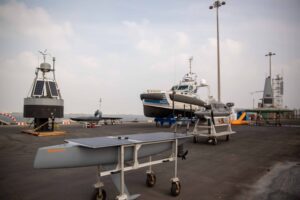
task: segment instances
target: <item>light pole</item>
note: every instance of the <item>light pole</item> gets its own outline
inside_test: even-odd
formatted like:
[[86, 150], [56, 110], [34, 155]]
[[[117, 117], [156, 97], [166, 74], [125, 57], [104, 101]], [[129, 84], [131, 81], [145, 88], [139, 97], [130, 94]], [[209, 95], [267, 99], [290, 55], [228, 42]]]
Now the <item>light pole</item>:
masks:
[[270, 80], [272, 80], [271, 73], [271, 57], [277, 54], [270, 52], [264, 56], [269, 56], [269, 68]]
[[217, 64], [218, 70], [217, 68], [218, 78], [218, 100], [220, 103], [221, 99], [221, 93], [220, 89], [221, 91], [220, 76], [220, 58], [219, 41], [219, 20], [218, 11], [219, 7], [222, 7], [220, 6], [225, 5], [225, 3], [223, 0], [222, 2], [218, 0], [214, 2], [209, 8], [210, 9], [216, 8], [216, 12], [217, 28]]

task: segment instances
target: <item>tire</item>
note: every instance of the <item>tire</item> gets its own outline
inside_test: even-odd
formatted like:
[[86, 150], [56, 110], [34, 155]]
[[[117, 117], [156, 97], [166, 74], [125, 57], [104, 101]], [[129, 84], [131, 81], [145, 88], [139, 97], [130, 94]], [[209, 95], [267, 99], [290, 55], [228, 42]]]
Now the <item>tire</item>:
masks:
[[149, 187], [153, 187], [154, 186], [156, 182], [156, 178], [155, 174], [147, 174], [146, 185]]
[[213, 138], [209, 137], [207, 140], [207, 142], [208, 144], [212, 144], [213, 142]]
[[[106, 191], [104, 189], [100, 189], [99, 191], [99, 189], [95, 189], [93, 195], [92, 200], [106, 200]], [[99, 192], [100, 191], [102, 192]]]
[[193, 138], [193, 143], [197, 143], [197, 139], [195, 135]]
[[171, 189], [171, 195], [174, 196], [178, 196], [180, 194], [181, 188], [180, 182], [172, 182]]

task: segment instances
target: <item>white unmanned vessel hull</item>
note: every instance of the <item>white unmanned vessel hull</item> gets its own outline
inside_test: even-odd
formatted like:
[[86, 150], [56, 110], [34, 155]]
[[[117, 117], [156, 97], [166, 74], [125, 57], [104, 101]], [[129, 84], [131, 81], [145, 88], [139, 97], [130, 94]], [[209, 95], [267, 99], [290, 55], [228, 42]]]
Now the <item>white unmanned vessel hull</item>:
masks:
[[143, 102], [144, 114], [145, 116], [150, 117], [168, 117], [172, 115], [173, 113], [173, 100], [174, 98], [174, 111], [175, 115], [190, 116], [197, 110], [199, 110], [199, 106], [201, 106], [205, 103], [199, 99], [197, 99], [194, 95], [180, 94], [175, 94], [173, 98], [173, 94], [170, 92], [166, 92], [163, 91], [159, 92], [150, 92], [141, 94], [141, 98]]
[[191, 72], [191, 64], [192, 58], [190, 58], [190, 73], [185, 74], [183, 78], [178, 85], [174, 85], [171, 90], [167, 91], [155, 90], [149, 90], [146, 92], [141, 94], [140, 97], [143, 103], [144, 115], [148, 117], [156, 117], [160, 118], [173, 116], [174, 113], [176, 116], [180, 115], [189, 117], [194, 116], [194, 112], [206, 103], [201, 100], [202, 99], [197, 98], [197, 91], [199, 87], [203, 87], [204, 84], [200, 85], [197, 84], [197, 75]]

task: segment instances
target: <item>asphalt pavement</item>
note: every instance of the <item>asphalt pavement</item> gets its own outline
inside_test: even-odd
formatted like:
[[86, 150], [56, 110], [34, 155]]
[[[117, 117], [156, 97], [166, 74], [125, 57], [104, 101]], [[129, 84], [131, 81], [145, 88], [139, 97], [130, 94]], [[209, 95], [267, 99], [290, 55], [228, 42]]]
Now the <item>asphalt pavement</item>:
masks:
[[[174, 172], [174, 163], [167, 163], [159, 165], [153, 167], [157, 177], [156, 185], [152, 188], [148, 188], [145, 183], [146, 179], [145, 168], [131, 171], [125, 173], [125, 179], [128, 189], [133, 194], [142, 194], [139, 199], [148, 200], [152, 199], [175, 200], [179, 199], [186, 200], [211, 200], [222, 199], [226, 200], [255, 199], [270, 200], [268, 199], [293, 200], [300, 199], [300, 126], [281, 127], [253, 126], [234, 126], [233, 130], [237, 132], [227, 141], [221, 137], [217, 145], [207, 144], [205, 137], [198, 143], [193, 143], [192, 139], [186, 143], [185, 148], [190, 150], [186, 160], [178, 160], [178, 173], [182, 186], [180, 195], [176, 198], [170, 195], [171, 181]], [[89, 129], [85, 129], [79, 125], [63, 126], [59, 127], [67, 132], [65, 136], [38, 137], [21, 133], [24, 127], [10, 126], [0, 126], [0, 199], [6, 200], [66, 200], [78, 200], [91, 199], [93, 191], [93, 185], [96, 181], [96, 167], [71, 168], [67, 169], [33, 169], [33, 163], [36, 151], [40, 147], [59, 144], [63, 143], [65, 139], [127, 134], [144, 133], [165, 131], [172, 133], [173, 129], [162, 127], [157, 128], [153, 123], [133, 123], [129, 124], [110, 125]], [[108, 195], [108, 199], [114, 199], [118, 193], [109, 177], [103, 177], [104, 187]]]

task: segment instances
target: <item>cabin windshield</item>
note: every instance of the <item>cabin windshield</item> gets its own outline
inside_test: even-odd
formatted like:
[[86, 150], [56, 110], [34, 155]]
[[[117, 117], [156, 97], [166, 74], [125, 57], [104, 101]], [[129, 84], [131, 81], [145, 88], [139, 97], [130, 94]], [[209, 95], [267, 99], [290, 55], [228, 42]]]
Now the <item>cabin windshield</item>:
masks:
[[176, 85], [172, 87], [171, 90], [171, 91], [176, 90], [178, 89], [178, 85]]

